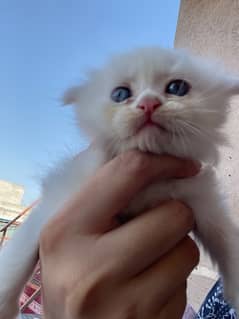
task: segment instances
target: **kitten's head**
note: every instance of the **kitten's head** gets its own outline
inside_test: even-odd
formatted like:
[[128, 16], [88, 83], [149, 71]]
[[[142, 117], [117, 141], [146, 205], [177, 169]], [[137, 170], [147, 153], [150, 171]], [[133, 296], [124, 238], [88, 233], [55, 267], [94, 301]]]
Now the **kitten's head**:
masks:
[[80, 86], [71, 88], [65, 93], [64, 100], [65, 104], [75, 104], [77, 117], [81, 126], [94, 137], [107, 141], [115, 154], [127, 149], [137, 148], [143, 151], [149, 151], [155, 153], [168, 153], [173, 155], [197, 158], [201, 160], [207, 160], [216, 156], [215, 151], [217, 144], [221, 143], [221, 128], [226, 119], [228, 101], [234, 95], [239, 93], [239, 81], [230, 77], [216, 66], [201, 59], [179, 50], [155, 48], [137, 49], [130, 53], [114, 57], [102, 70], [95, 70], [89, 74], [88, 80]]

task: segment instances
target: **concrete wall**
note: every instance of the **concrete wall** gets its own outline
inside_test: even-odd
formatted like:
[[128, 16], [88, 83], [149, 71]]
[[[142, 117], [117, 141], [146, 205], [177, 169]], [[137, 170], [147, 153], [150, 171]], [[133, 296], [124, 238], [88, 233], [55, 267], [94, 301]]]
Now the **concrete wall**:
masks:
[[0, 218], [8, 220], [10, 220], [16, 217], [16, 215], [17, 215], [23, 211], [25, 207], [21, 204], [24, 192], [24, 188], [23, 187], [6, 181], [0, 180]]
[[22, 186], [18, 185], [2, 180], [0, 180], [0, 201], [4, 201], [9, 202], [13, 204], [21, 204], [22, 199], [24, 194], [24, 189]]
[[[203, 56], [221, 60], [228, 69], [239, 74], [239, 0], [196, 0], [182, 0], [180, 10], [175, 40], [175, 47], [179, 47], [188, 48], [192, 51]], [[219, 169], [224, 183], [229, 191], [233, 213], [239, 217], [239, 150], [239, 145], [238, 141], [239, 135], [239, 100], [235, 99], [231, 106], [231, 113], [226, 128], [232, 147], [230, 148], [223, 148], [221, 152], [221, 161]]]
[[[239, 0], [181, 0], [180, 10], [175, 40], [175, 47], [180, 47], [187, 48], [200, 55], [223, 61], [226, 66], [230, 71], [239, 73]], [[239, 145], [238, 141], [239, 137], [239, 100], [237, 97], [231, 105], [230, 117], [228, 122], [226, 128], [232, 148], [223, 148], [221, 151], [221, 161], [219, 167], [219, 171], [222, 181], [229, 193], [229, 197], [231, 206], [231, 211], [239, 222]], [[199, 307], [203, 299], [215, 280], [215, 274], [211, 265], [206, 257], [202, 254], [200, 264], [198, 268], [190, 278], [188, 287], [188, 300], [195, 308]]]

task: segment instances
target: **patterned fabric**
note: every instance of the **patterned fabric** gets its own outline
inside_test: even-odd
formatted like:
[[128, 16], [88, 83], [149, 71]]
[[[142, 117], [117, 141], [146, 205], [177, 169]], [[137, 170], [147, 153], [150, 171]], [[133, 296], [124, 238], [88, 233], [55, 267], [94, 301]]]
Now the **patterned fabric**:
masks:
[[[39, 265], [37, 265], [35, 269], [34, 274], [30, 281], [27, 284], [24, 289], [23, 293], [21, 294], [20, 301], [20, 306], [23, 306], [36, 291], [40, 286], [41, 285], [40, 270]], [[42, 314], [41, 299], [41, 295], [39, 292], [34, 298], [30, 304], [26, 307], [24, 307], [23, 313], [26, 314], [35, 314], [40, 316], [35, 318], [40, 318], [41, 312]]]
[[221, 281], [220, 280], [215, 283], [215, 284], [211, 290], [208, 294], [197, 315], [195, 319], [239, 319], [236, 314], [235, 310], [224, 300], [223, 293], [223, 289]]

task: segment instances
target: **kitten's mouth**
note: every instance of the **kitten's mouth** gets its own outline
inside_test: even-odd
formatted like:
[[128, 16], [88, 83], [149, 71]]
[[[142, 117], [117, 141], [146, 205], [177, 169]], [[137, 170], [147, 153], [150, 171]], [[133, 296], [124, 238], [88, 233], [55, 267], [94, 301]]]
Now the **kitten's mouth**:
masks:
[[147, 118], [143, 123], [144, 124], [141, 124], [137, 130], [137, 133], [144, 129], [151, 128], [149, 127], [154, 127], [158, 128], [161, 132], [168, 132], [166, 128], [159, 123], [158, 122], [154, 122], [151, 118]]

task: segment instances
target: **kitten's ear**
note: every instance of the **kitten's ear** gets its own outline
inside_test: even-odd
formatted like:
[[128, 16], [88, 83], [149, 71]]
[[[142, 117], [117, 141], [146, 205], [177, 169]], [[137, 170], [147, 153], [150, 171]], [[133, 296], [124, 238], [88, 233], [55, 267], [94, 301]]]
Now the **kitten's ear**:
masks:
[[63, 103], [64, 107], [66, 105], [74, 104], [78, 102], [79, 100], [81, 88], [80, 86], [76, 86], [69, 88], [64, 94], [62, 98]]

